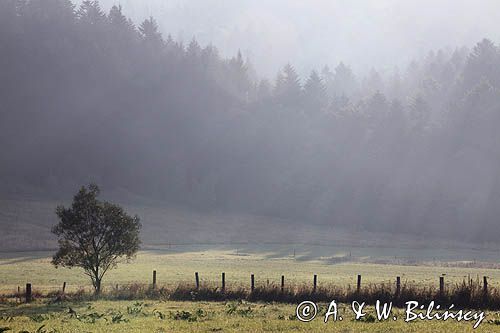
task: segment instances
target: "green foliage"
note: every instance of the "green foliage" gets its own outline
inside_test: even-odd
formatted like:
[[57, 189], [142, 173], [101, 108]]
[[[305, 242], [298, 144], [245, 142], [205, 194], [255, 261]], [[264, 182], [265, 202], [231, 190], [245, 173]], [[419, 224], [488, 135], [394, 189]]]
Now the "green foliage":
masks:
[[374, 315], [370, 314], [366, 314], [366, 315], [357, 320], [357, 321], [369, 323], [375, 323], [376, 321], [376, 317]]
[[198, 317], [194, 314], [188, 311], [176, 311], [175, 313], [173, 312], [172, 311], [170, 315], [171, 319], [176, 320], [183, 320], [191, 322], [197, 321]]
[[101, 319], [106, 315], [102, 313], [92, 312], [93, 313], [85, 314], [81, 315], [77, 317], [78, 320], [82, 322], [87, 323], [94, 324], [97, 320]]
[[136, 302], [131, 306], [127, 307], [127, 313], [130, 315], [136, 316], [141, 315], [145, 315], [143, 311], [144, 303], [142, 302]]
[[111, 322], [114, 324], [124, 323], [129, 322], [129, 319], [125, 318], [123, 314], [119, 313], [115, 314], [111, 317]]
[[248, 317], [252, 315], [253, 311], [251, 307], [250, 306], [242, 308], [240, 307], [241, 303], [235, 302], [231, 302], [226, 305], [227, 308], [226, 313], [230, 315], [234, 315], [232, 314], [238, 315], [244, 317]]
[[53, 229], [53, 233], [58, 237], [59, 249], [52, 261], [55, 266], [70, 267], [81, 267], [90, 278], [97, 294], [101, 292], [101, 282], [105, 273], [116, 266], [120, 258], [124, 257], [128, 259], [132, 258], [139, 249], [140, 242], [139, 235], [141, 225], [137, 216], [133, 217], [126, 214], [122, 207], [105, 201], [98, 200], [99, 188], [95, 185], [91, 185], [87, 188], [82, 187], [76, 195], [70, 208], [59, 206], [56, 212], [60, 221]]
[[162, 312], [156, 309], [154, 310], [153, 311], [153, 315], [157, 317], [161, 320], [164, 320], [166, 317], [166, 315]]
[[182, 311], [170, 312], [170, 318], [174, 320], [181, 320], [191, 322], [199, 321], [199, 320], [207, 317], [209, 315], [203, 309], [199, 308], [192, 312], [188, 311]]
[[50, 317], [46, 315], [39, 314], [28, 317], [33, 321], [39, 323], [50, 319]]

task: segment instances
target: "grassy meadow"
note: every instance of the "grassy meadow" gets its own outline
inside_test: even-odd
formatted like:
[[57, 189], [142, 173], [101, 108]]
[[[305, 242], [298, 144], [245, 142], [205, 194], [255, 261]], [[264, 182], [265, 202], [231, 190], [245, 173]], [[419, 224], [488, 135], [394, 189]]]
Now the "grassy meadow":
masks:
[[[305, 323], [297, 320], [294, 315], [295, 305], [280, 304], [223, 302], [168, 302], [146, 301], [142, 302], [120, 301], [99, 301], [73, 304], [44, 305], [34, 304], [14, 307], [0, 306], [0, 328], [9, 329], [13, 332], [47, 333], [92, 332], [120, 333], [125, 332], [153, 332], [157, 333], [170, 332], [331, 332], [354, 333], [418, 332], [422, 333], [455, 332], [500, 332], [500, 325], [495, 324], [495, 319], [500, 318], [498, 313], [487, 313], [487, 319], [474, 331], [472, 327], [474, 322], [438, 321], [417, 321], [405, 324], [403, 310], [396, 310], [392, 313], [400, 319], [395, 321], [369, 322], [371, 320], [355, 321], [349, 307], [345, 304], [338, 307], [345, 320], [323, 323], [326, 304], [320, 304], [319, 315], [313, 321]], [[367, 313], [373, 313], [375, 309], [369, 308]]]
[[[141, 251], [131, 263], [123, 263], [105, 276], [104, 285], [107, 288], [134, 283], [147, 284], [152, 282], [152, 271], [157, 270], [158, 285], [172, 287], [182, 284], [194, 284], [194, 272], [199, 272], [201, 285], [209, 287], [219, 286], [222, 272], [226, 272], [226, 284], [227, 288], [238, 287], [249, 287], [251, 274], [255, 274], [255, 286], [264, 286], [268, 284], [279, 284], [281, 275], [285, 276], [286, 284], [312, 284], [314, 274], [318, 274], [318, 287], [332, 285], [343, 287], [356, 285], [357, 274], [361, 274], [363, 284], [394, 283], [396, 276], [401, 276], [402, 282], [411, 285], [421, 285], [438, 286], [439, 276], [444, 275], [446, 284], [458, 283], [468, 278], [476, 279], [488, 276], [490, 286], [495, 287], [500, 284], [500, 270], [491, 268], [483, 268], [430, 265], [425, 266], [369, 263], [359, 261], [362, 252], [356, 253], [358, 259], [347, 260], [342, 251], [334, 248], [323, 248], [328, 257], [315, 257], [313, 253], [319, 250], [305, 246], [260, 246], [259, 250], [243, 245], [239, 247], [231, 246], [173, 246], [169, 249]], [[87, 277], [77, 269], [55, 268], [50, 264], [52, 252], [26, 252], [22, 253], [0, 253], [0, 293], [11, 293], [28, 283], [32, 283], [34, 290], [45, 292], [60, 290], [63, 282], [67, 282], [67, 292], [90, 287]], [[381, 249], [362, 249], [372, 255]], [[331, 263], [336, 256], [345, 260], [339, 263]], [[295, 257], [292, 255], [295, 247]]]
[[[438, 264], [418, 265], [362, 262], [363, 258], [378, 256], [388, 258], [387, 249], [369, 248], [347, 249], [299, 245], [269, 245], [182, 246], [178, 245], [139, 252], [135, 260], [129, 263], [123, 263], [105, 277], [104, 285], [107, 290], [136, 283], [146, 285], [151, 283], [153, 270], [157, 271], [158, 285], [173, 288], [178, 285], [194, 286], [194, 272], [199, 272], [202, 287], [220, 287], [221, 272], [226, 272], [226, 285], [227, 289], [249, 288], [251, 274], [255, 274], [256, 286], [279, 285], [281, 275], [285, 275], [286, 284], [312, 286], [313, 275], [318, 274], [318, 287], [339, 286], [355, 286], [357, 274], [362, 274], [364, 285], [393, 284], [396, 276], [402, 276], [402, 282], [411, 285], [436, 287], [440, 276], [444, 274], [447, 285], [455, 285], [470, 277], [474, 279], [488, 276], [491, 288], [497, 288], [500, 280], [500, 271], [492, 268], [462, 267]], [[374, 323], [353, 321], [351, 312], [347, 312], [346, 320], [324, 324], [319, 316], [313, 322], [301, 323], [294, 317], [296, 304], [232, 302], [188, 302], [149, 300], [112, 301], [108, 300], [53, 303], [48, 299], [37, 299], [32, 305], [18, 304], [11, 299], [5, 299], [0, 306], [0, 329], [8, 328], [13, 332], [53, 333], [60, 332], [299, 332], [435, 332], [472, 332], [473, 323], [449, 321], [406, 323], [402, 320]], [[90, 284], [81, 271], [74, 269], [54, 268], [50, 262], [51, 252], [0, 253], [0, 294], [11, 294], [28, 282], [32, 283], [35, 291], [43, 293], [56, 292], [61, 289], [63, 282], [67, 282], [67, 292], [74, 292], [83, 288], [90, 291]], [[487, 320], [475, 331], [482, 332], [500, 332], [500, 327], [494, 323], [500, 318], [500, 313], [486, 310]], [[421, 257], [425, 262], [426, 254], [422, 252]]]
[[[180, 285], [188, 289], [194, 287], [194, 273], [199, 271], [201, 287], [210, 290], [221, 286], [221, 272], [226, 273], [226, 289], [231, 290], [250, 289], [250, 275], [254, 273], [256, 288], [279, 287], [281, 275], [285, 276], [285, 287], [301, 286], [311, 288], [314, 274], [318, 274], [318, 288], [355, 287], [358, 273], [362, 275], [362, 284], [376, 289], [377, 285], [394, 286], [396, 276], [401, 276], [402, 284], [422, 288], [437, 288], [439, 277], [444, 275], [447, 287], [455, 286], [469, 278], [481, 282], [483, 276], [488, 276], [491, 289], [498, 289], [500, 282], [496, 251], [467, 244], [456, 244], [447, 241], [410, 239], [381, 234], [373, 235], [345, 233], [335, 228], [292, 230], [285, 221], [249, 216], [224, 215], [187, 212], [181, 209], [129, 206], [131, 211], [143, 217], [145, 247], [132, 262], [121, 264], [104, 277], [104, 292], [135, 285], [148, 286], [152, 281], [152, 271], [157, 270], [158, 287], [174, 289]], [[32, 283], [35, 295], [57, 294], [65, 281], [67, 293], [77, 293], [82, 290], [91, 291], [91, 286], [86, 276], [78, 269], [54, 268], [50, 262], [54, 251], [16, 251], [28, 249], [52, 248], [56, 245], [50, 233], [50, 226], [55, 223], [54, 208], [58, 202], [47, 202], [20, 200], [0, 200], [0, 217], [5, 225], [0, 238], [0, 332], [47, 333], [70, 332], [318, 332], [472, 332], [472, 323], [442, 322], [414, 322], [406, 325], [402, 320], [376, 323], [356, 322], [347, 317], [345, 321], [325, 324], [319, 319], [304, 324], [294, 318], [296, 304], [215, 302], [183, 302], [164, 299], [107, 300], [52, 303], [53, 298], [38, 298], [30, 305], [20, 304], [13, 298], [1, 296], [14, 295], [19, 287], [22, 293], [26, 283]], [[477, 331], [490, 332], [500, 331], [494, 320], [500, 318], [500, 313], [488, 311], [488, 322], [484, 322]], [[201, 238], [210, 244], [203, 245], [179, 245], [177, 239], [192, 244], [200, 244]], [[242, 243], [243, 238], [262, 239], [262, 243]], [[261, 231], [265, 228], [270, 231], [267, 238]], [[206, 229], [207, 221], [216, 228]], [[169, 228], [164, 227], [168, 219]]]

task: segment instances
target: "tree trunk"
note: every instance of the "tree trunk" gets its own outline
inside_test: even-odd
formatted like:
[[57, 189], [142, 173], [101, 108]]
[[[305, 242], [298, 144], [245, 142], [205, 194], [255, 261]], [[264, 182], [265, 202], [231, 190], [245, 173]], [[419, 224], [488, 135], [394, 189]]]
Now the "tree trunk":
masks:
[[94, 277], [95, 285], [94, 283], [95, 292], [95, 296], [99, 296], [101, 292], [101, 279], [99, 275], [98, 256], [96, 259], [96, 266], [94, 272]]
[[96, 277], [95, 283], [95, 287], [94, 285], [95, 291], [95, 295], [98, 296], [101, 294], [101, 279], [97, 278]]

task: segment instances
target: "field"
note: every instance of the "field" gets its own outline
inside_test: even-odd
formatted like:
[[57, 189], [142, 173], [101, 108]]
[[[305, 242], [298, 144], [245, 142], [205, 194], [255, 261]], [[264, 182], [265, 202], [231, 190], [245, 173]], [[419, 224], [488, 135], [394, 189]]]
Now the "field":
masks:
[[[250, 274], [256, 274], [256, 286], [279, 285], [281, 275], [285, 275], [287, 285], [312, 285], [313, 274], [318, 274], [318, 287], [339, 286], [355, 286], [357, 273], [363, 276], [363, 285], [384, 283], [393, 284], [396, 276], [401, 276], [403, 281], [410, 285], [437, 286], [439, 276], [444, 274], [447, 285], [457, 284], [469, 276], [474, 279], [487, 275], [492, 288], [499, 287], [500, 271], [492, 268], [443, 267], [436, 265], [419, 266], [367, 263], [358, 261], [366, 253], [379, 253], [382, 258], [385, 249], [351, 249], [351, 260], [339, 262], [331, 258], [346, 258], [345, 251], [334, 247], [297, 246], [281, 245], [252, 246], [248, 245], [228, 246], [174, 246], [160, 250], [141, 251], [133, 262], [122, 264], [106, 277], [105, 288], [109, 290], [118, 285], [122, 286], [134, 283], [150, 284], [153, 270], [157, 271], [159, 286], [175, 287], [180, 284], [194, 285], [194, 272], [199, 272], [202, 286], [209, 287], [220, 286], [221, 272], [226, 272], [226, 288], [249, 288]], [[219, 302], [182, 302], [151, 300], [111, 301], [88, 301], [50, 304], [47, 300], [39, 300], [29, 305], [21, 305], [10, 302], [0, 305], [0, 327], [9, 328], [14, 332], [168, 332], [321, 332], [325, 331], [342, 332], [472, 332], [473, 322], [439, 321], [417, 321], [405, 324], [401, 308], [396, 311], [400, 320], [374, 323], [353, 321], [351, 313], [344, 304], [341, 311], [346, 313], [345, 320], [324, 324], [320, 316], [310, 323], [301, 323], [294, 317], [296, 304]], [[52, 267], [50, 263], [51, 252], [29, 252], [23, 253], [2, 253], [0, 261], [0, 293], [11, 294], [19, 287], [28, 282], [32, 283], [35, 290], [45, 293], [60, 290], [63, 282], [68, 282], [67, 292], [71, 292], [83, 288], [90, 290], [89, 283], [80, 271]], [[500, 319], [500, 313], [486, 310], [487, 318], [476, 331], [481, 332], [500, 332], [500, 326], [494, 324], [494, 319]], [[327, 305], [321, 304], [319, 313], [323, 313]], [[323, 251], [325, 256], [318, 256]]]
[[[312, 284], [314, 274], [318, 274], [318, 283], [320, 287], [332, 284], [343, 287], [356, 285], [357, 274], [362, 274], [363, 284], [394, 283], [396, 276], [401, 276], [402, 282], [411, 285], [438, 285], [440, 275], [445, 275], [446, 284], [458, 283], [468, 278], [477, 279], [488, 275], [491, 287], [500, 285], [500, 270], [491, 268], [457, 267], [444, 267], [431, 264], [427, 266], [384, 264], [378, 264], [359, 261], [364, 252], [373, 254], [377, 252], [381, 253], [384, 249], [369, 248], [353, 250], [351, 254], [352, 261], [341, 249], [331, 247], [298, 246], [282, 245], [242, 246], [237, 247], [233, 246], [173, 246], [169, 249], [143, 251], [138, 254], [136, 259], [129, 263], [123, 263], [105, 277], [104, 286], [108, 288], [131, 283], [147, 284], [152, 282], [152, 271], [157, 270], [158, 285], [172, 287], [181, 284], [194, 284], [194, 273], [199, 272], [202, 286], [220, 286], [221, 273], [225, 271], [227, 287], [249, 287], [251, 273], [255, 275], [256, 286], [280, 283], [281, 274], [285, 276], [286, 284]], [[46, 292], [59, 290], [65, 281], [69, 291], [89, 287], [89, 282], [83, 274], [76, 269], [54, 268], [50, 263], [51, 252], [28, 252], [24, 253], [0, 253], [0, 293], [12, 292], [28, 283], [32, 283], [35, 290]], [[322, 249], [325, 256], [318, 256]]]
[[[262, 217], [197, 213], [175, 208], [160, 208], [149, 206], [128, 206], [129, 210], [143, 217], [143, 249], [132, 262], [121, 264], [104, 278], [104, 292], [136, 285], [151, 286], [153, 269], [157, 271], [158, 288], [195, 287], [194, 273], [198, 271], [202, 288], [221, 288], [221, 272], [225, 273], [227, 290], [250, 289], [250, 275], [254, 273], [256, 288], [278, 287], [283, 274], [286, 287], [300, 286], [311, 289], [314, 275], [318, 275], [318, 288], [342, 287], [355, 288], [358, 274], [362, 275], [362, 285], [375, 287], [383, 285], [394, 287], [396, 277], [400, 276], [403, 284], [423, 288], [438, 288], [439, 277], [444, 276], [447, 289], [469, 279], [481, 282], [483, 276], [487, 276], [491, 290], [500, 290], [500, 273], [496, 249], [436, 240], [409, 239], [381, 234], [349, 234], [337, 229], [318, 226], [312, 229], [296, 230], [287, 227], [287, 221]], [[376, 323], [353, 321], [350, 311], [345, 316], [345, 320], [324, 324], [320, 317], [309, 323], [301, 323], [294, 317], [296, 304], [256, 302], [186, 302], [148, 298], [129, 300], [72, 301], [52, 303], [52, 298], [39, 298], [30, 305], [16, 303], [15, 298], [7, 297], [0, 302], [0, 328], [10, 328], [12, 332], [48, 333], [67, 332], [325, 332], [472, 332], [473, 322], [416, 321], [408, 324], [401, 320]], [[22, 292], [26, 283], [32, 283], [35, 294], [54, 294], [60, 291], [65, 281], [67, 294], [85, 290], [91, 292], [89, 280], [77, 269], [54, 268], [49, 262], [54, 251], [37, 251], [41, 248], [52, 248], [56, 245], [50, 234], [50, 227], [54, 222], [53, 210], [57, 202], [0, 200], [0, 216], [5, 226], [0, 241], [0, 295], [14, 295], [19, 286]], [[500, 312], [486, 311], [487, 318], [476, 331], [481, 332], [499, 332]], [[260, 232], [264, 227], [270, 230], [268, 238]], [[403, 318], [402, 309], [397, 309], [397, 316]], [[320, 304], [320, 312], [324, 313], [325, 304]], [[34, 249], [21, 253], [18, 249]], [[214, 227], [206, 230], [206, 223]], [[342, 306], [344, 313], [347, 305]]]
[[[321, 316], [307, 324], [294, 319], [295, 305], [254, 303], [166, 302], [129, 302], [123, 301], [117, 302], [99, 301], [99, 302], [45, 306], [34, 305], [13, 307], [0, 307], [1, 316], [0, 327], [9, 328], [14, 332], [43, 332], [47, 333], [82, 332], [104, 332], [108, 333], [119, 332], [276, 332], [340, 332], [344, 333], [377, 332], [434, 332], [500, 332], [500, 326], [485, 321], [476, 331], [472, 329], [473, 323], [450, 321], [417, 321], [406, 324], [401, 310], [397, 310], [394, 314], [402, 319], [395, 321], [382, 322], [354, 321], [346, 305], [340, 306], [339, 311], [346, 314], [343, 321], [323, 323]], [[489, 320], [497, 318], [498, 314], [489, 313]], [[322, 304], [323, 312], [327, 305]], [[373, 308], [366, 311], [371, 313]]]

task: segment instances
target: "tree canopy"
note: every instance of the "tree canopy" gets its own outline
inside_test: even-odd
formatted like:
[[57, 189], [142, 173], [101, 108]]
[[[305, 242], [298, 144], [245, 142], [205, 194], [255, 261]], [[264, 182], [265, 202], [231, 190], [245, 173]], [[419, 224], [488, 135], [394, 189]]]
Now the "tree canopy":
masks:
[[105, 274], [119, 263], [120, 259], [131, 259], [139, 249], [140, 243], [139, 233], [141, 226], [138, 216], [132, 217], [126, 214], [122, 207], [105, 201], [98, 200], [99, 188], [95, 185], [91, 185], [87, 188], [82, 187], [74, 197], [73, 202], [70, 208], [59, 206], [56, 211], [60, 223], [53, 227], [53, 232], [58, 238], [59, 248], [52, 261], [55, 266], [82, 268], [85, 274], [89, 276], [95, 289], [96, 294], [100, 293], [102, 285], [102, 280]]

